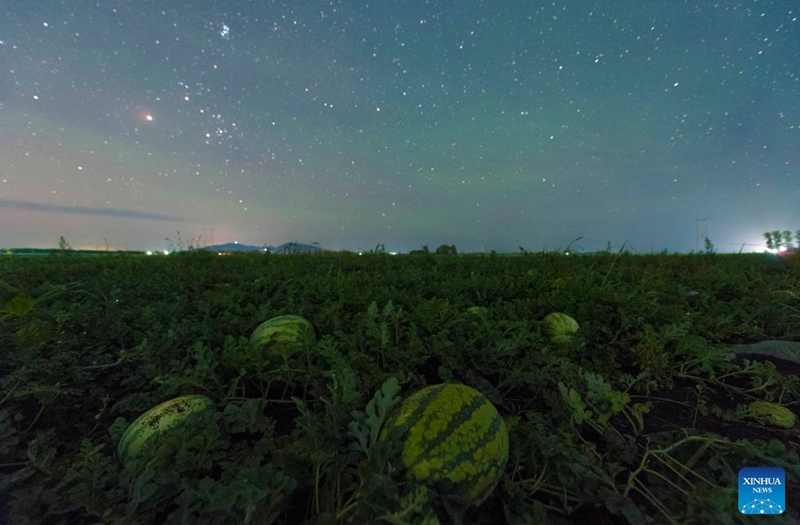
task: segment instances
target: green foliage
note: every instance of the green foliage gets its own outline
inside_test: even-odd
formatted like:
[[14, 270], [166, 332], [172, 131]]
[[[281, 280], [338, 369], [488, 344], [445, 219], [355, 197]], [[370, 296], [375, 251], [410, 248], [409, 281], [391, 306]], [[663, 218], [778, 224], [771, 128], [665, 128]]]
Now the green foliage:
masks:
[[265, 434], [272, 431], [275, 423], [265, 416], [265, 410], [269, 403], [266, 399], [246, 399], [241, 404], [233, 403], [226, 404], [224, 410], [224, 415], [227, 422], [227, 430], [231, 433], [252, 433]]
[[458, 253], [455, 245], [441, 245], [436, 249], [435, 254], [440, 255], [455, 255]]
[[19, 438], [13, 424], [13, 422], [8, 411], [4, 409], [0, 411], [0, 456], [4, 456], [10, 453], [13, 449], [15, 445], [19, 443]]
[[256, 467], [245, 467], [233, 473], [231, 479], [216, 480], [206, 477], [187, 487], [180, 494], [178, 502], [179, 509], [170, 516], [180, 523], [196, 523], [205, 521], [210, 516], [217, 516], [236, 523], [251, 524], [267, 524], [278, 523], [281, 508], [285, 503], [283, 495], [291, 493], [297, 485], [296, 481], [271, 465], [263, 465]]
[[19, 317], [23, 317], [32, 310], [36, 303], [35, 300], [24, 294], [20, 294], [7, 301], [0, 312]]
[[[791, 230], [772, 230], [774, 231], [764, 232], [763, 236], [766, 241], [767, 248], [771, 250], [776, 250], [789, 249], [793, 247], [793, 235]], [[795, 231], [795, 239], [800, 247], [800, 230]]]
[[[796, 369], [776, 354], [745, 359], [730, 351], [731, 344], [796, 337], [800, 330], [797, 275], [790, 262], [765, 255], [633, 255], [623, 250], [589, 255], [527, 252], [517, 255], [439, 257], [426, 248], [417, 257], [379, 256], [373, 256], [317, 255], [213, 257], [202, 253], [153, 258], [132, 255], [1, 260], [0, 304], [0, 516], [15, 524], [286, 523], [330, 524], [347, 523], [566, 523], [583, 521], [645, 523], [747, 523], [736, 510], [735, 479], [742, 465], [780, 465], [794, 491], [800, 482], [797, 427], [767, 427], [746, 410], [757, 399], [796, 411], [800, 390]], [[412, 390], [445, 380], [462, 382], [485, 392], [506, 420], [512, 448], [504, 479], [484, 505], [465, 513], [443, 495], [408, 482], [399, 473], [399, 443], [378, 438], [385, 419], [398, 402], [401, 384]], [[194, 393], [212, 396], [218, 409], [190, 416], [185, 427], [147, 445], [147, 455], [123, 467], [114, 452], [128, 423], [165, 398]], [[314, 348], [285, 360], [251, 353], [247, 337], [258, 321], [289, 312], [312, 321], [319, 338]], [[542, 334], [540, 319], [556, 311], [569, 312], [581, 326], [576, 344], [553, 344]]]
[[[51, 489], [52, 507], [56, 514], [65, 514], [80, 510], [91, 516], [101, 519], [106, 517], [106, 510], [97, 504], [109, 498], [118, 498], [122, 496], [122, 490], [118, 487], [119, 466], [102, 453], [107, 444], [103, 443], [95, 445], [90, 440], [86, 439], [81, 442], [81, 447], [65, 474]], [[69, 502], [69, 505], [61, 506], [58, 502]]]
[[350, 444], [351, 449], [369, 456], [373, 446], [377, 442], [381, 428], [391, 409], [398, 405], [400, 401], [398, 395], [400, 388], [397, 378], [391, 377], [384, 383], [367, 405], [364, 413], [357, 410], [352, 412], [353, 421], [348, 424], [349, 433], [356, 441]]
[[704, 246], [705, 254], [708, 255], [712, 255], [717, 252], [713, 244], [708, 237], [704, 237]]
[[439, 519], [432, 511], [429, 501], [429, 493], [424, 487], [418, 486], [404, 496], [401, 502], [401, 508], [396, 511], [387, 513], [377, 518], [378, 520], [394, 525], [440, 525]]

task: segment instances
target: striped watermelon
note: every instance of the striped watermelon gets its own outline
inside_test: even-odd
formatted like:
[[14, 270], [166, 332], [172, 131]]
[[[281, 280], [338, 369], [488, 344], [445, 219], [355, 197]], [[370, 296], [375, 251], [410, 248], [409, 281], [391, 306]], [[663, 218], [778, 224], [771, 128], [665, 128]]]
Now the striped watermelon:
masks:
[[570, 316], [566, 314], [558, 312], [554, 312], [547, 315], [543, 320], [544, 331], [553, 343], [565, 343], [571, 341], [574, 334], [578, 332], [579, 326], [576, 320]]
[[473, 505], [480, 505], [492, 492], [504, 473], [509, 453], [509, 440], [505, 422], [495, 407], [483, 394], [472, 388], [459, 384], [438, 384], [424, 388], [408, 397], [390, 414], [381, 432], [381, 439], [385, 439], [391, 429], [398, 428], [403, 441], [402, 460], [408, 477], [413, 481], [459, 491], [464, 491]]
[[123, 462], [132, 457], [138, 455], [145, 442], [169, 429], [177, 426], [190, 414], [205, 410], [213, 406], [213, 401], [206, 396], [198, 395], [187, 395], [163, 402], [146, 412], [135, 420], [124, 433], [118, 446], [118, 456]]
[[313, 325], [303, 317], [296, 315], [282, 315], [268, 320], [259, 325], [252, 333], [250, 339], [250, 346], [256, 348], [265, 348], [268, 352], [279, 354], [286, 359], [295, 353], [307, 350], [316, 344], [316, 338]]

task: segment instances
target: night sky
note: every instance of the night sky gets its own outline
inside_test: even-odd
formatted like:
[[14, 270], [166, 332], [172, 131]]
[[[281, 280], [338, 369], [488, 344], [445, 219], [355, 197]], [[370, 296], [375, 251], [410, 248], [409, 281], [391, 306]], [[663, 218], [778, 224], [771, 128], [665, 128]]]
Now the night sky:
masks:
[[706, 234], [719, 252], [764, 250], [763, 231], [800, 229], [800, 5], [794, 0], [669, 1], [597, 0], [552, 1], [400, 0], [346, 1], [6, 0], [0, 10], [0, 247], [56, 247], [61, 234], [75, 248], [164, 249], [181, 237], [183, 246], [237, 241], [260, 246], [295, 241], [335, 249], [405, 251], [453, 243], [460, 252], [540, 250], [571, 248], [586, 251], [626, 248], [636, 252], [704, 250], [701, 237]]

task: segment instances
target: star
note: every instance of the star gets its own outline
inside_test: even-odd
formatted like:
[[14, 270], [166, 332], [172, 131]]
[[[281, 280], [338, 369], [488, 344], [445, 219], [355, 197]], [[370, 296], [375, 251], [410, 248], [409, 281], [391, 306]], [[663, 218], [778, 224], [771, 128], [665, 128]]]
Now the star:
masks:
[[139, 110], [139, 119], [143, 122], [150, 122], [154, 121], [154, 118], [151, 112], [147, 110]]

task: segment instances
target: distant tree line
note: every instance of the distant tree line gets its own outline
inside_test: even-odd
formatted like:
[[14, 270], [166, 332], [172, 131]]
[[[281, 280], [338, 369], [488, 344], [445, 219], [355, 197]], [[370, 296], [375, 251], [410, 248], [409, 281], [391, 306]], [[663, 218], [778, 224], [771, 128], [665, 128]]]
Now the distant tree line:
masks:
[[[793, 236], [791, 231], [787, 230], [782, 231], [774, 230], [775, 231], [765, 232], [763, 235], [766, 240], [766, 244], [769, 249], [781, 251], [783, 249], [794, 248], [792, 240]], [[797, 230], [794, 236], [799, 247], [800, 245], [800, 230]]]
[[[442, 244], [433, 253], [436, 255], [454, 255], [458, 253], [455, 245], [446, 245]], [[408, 255], [426, 255], [431, 254], [428, 246], [424, 245], [421, 250], [411, 250]]]

